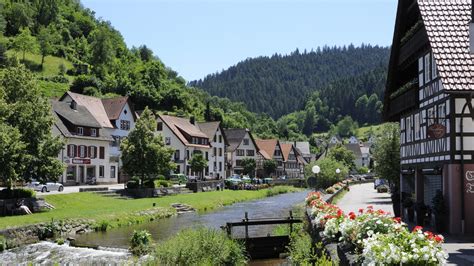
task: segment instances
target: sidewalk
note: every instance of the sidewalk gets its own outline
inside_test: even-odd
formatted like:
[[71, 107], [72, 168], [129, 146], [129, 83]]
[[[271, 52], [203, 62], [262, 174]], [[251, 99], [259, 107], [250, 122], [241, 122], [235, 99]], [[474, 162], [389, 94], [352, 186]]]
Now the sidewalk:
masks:
[[445, 241], [443, 245], [444, 250], [446, 250], [449, 255], [446, 265], [474, 265], [474, 237], [464, 237], [450, 236], [446, 236]]

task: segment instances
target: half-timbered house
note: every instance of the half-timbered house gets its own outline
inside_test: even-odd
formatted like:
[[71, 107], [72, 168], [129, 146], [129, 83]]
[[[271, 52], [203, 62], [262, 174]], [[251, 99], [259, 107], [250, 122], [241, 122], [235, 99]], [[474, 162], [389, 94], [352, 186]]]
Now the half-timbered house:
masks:
[[454, 233], [474, 233], [474, 174], [474, 112], [471, 102], [473, 93], [474, 57], [470, 48], [473, 44], [474, 36], [469, 34], [472, 17], [471, 0], [452, 1], [430, 0], [399, 0], [384, 102], [384, 117], [386, 121], [395, 121], [400, 123], [401, 135], [400, 153], [401, 157], [401, 191], [414, 196], [414, 201], [432, 208], [434, 197], [438, 190], [442, 192], [447, 203], [449, 211], [449, 232]]

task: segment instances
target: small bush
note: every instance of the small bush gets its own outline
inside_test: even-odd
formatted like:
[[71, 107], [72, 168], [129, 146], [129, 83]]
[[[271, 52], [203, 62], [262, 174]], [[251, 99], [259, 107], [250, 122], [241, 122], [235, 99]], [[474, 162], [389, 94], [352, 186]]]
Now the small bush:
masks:
[[25, 198], [32, 198], [36, 197], [36, 193], [34, 190], [27, 188], [17, 188], [10, 190], [8, 189], [4, 189], [0, 191], [0, 199], [6, 199]]
[[320, 252], [323, 250], [322, 243], [318, 243], [315, 245], [312, 244], [312, 240], [309, 234], [303, 231], [299, 231], [294, 233], [291, 235], [290, 244], [288, 248], [290, 261], [292, 262], [292, 265], [311, 265], [330, 266], [334, 265], [324, 252]]
[[132, 236], [130, 240], [130, 250], [134, 255], [139, 256], [144, 255], [149, 253], [151, 249], [152, 240], [151, 235], [147, 230], [143, 230], [141, 231], [134, 231]]
[[143, 182], [143, 187], [146, 188], [155, 188], [155, 184], [153, 180], [147, 180]]
[[66, 242], [65, 241], [63, 238], [58, 238], [54, 241], [57, 243], [55, 244], [62, 245]]
[[131, 189], [135, 189], [139, 187], [139, 184], [137, 180], [132, 180], [128, 181], [126, 185], [127, 187], [127, 188]]
[[61, 228], [61, 224], [55, 223], [54, 220], [50, 220], [52, 221], [50, 222], [39, 228], [38, 227], [37, 235], [40, 240], [50, 239], [54, 239], [56, 237], [55, 236], [59, 235], [61, 231], [60, 228]]
[[110, 225], [109, 221], [103, 220], [102, 221], [94, 225], [94, 227], [95, 231], [106, 232], [109, 227], [110, 227]]
[[154, 183], [155, 188], [162, 187], [160, 186], [167, 188], [165, 187], [170, 187], [171, 185], [171, 183], [169, 181], [165, 180], [155, 180]]
[[163, 175], [158, 175], [157, 178], [159, 180], [166, 180], [166, 177]]
[[339, 185], [337, 184], [331, 187], [336, 191], [340, 190], [342, 187]]
[[325, 191], [327, 194], [334, 194], [335, 193], [335, 189], [332, 187], [327, 188]]
[[0, 235], [0, 252], [1, 252], [7, 249], [7, 245], [5, 237], [2, 235]]
[[247, 260], [243, 245], [227, 237], [224, 232], [213, 229], [205, 228], [200, 228], [196, 229], [187, 229], [180, 232], [173, 237], [157, 246], [152, 264], [157, 265], [245, 265]]

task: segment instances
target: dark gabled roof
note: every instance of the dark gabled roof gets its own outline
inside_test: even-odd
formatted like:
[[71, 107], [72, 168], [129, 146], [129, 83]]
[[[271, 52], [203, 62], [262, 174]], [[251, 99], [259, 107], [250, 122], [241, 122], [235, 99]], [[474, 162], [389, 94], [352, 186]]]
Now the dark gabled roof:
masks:
[[52, 113], [55, 120], [53, 125], [52, 132], [54, 136], [61, 136], [69, 138], [87, 139], [96, 140], [101, 140], [112, 141], [113, 139], [107, 131], [107, 130], [103, 129], [99, 129], [100, 131], [99, 137], [81, 136], [72, 134], [67, 128], [64, 124], [62, 120], [54, 110], [53, 109]]
[[474, 90], [474, 55], [470, 54], [469, 26], [471, 19], [471, 0], [444, 1], [440, 0], [418, 0], [418, 5], [438, 69], [445, 90], [452, 91], [459, 91]]
[[84, 106], [101, 126], [107, 128], [115, 128], [110, 121], [103, 105], [101, 99], [94, 97], [75, 93], [68, 91], [60, 99], [61, 102], [68, 96], [73, 100], [79, 105]]
[[204, 138], [209, 139], [207, 135], [200, 131], [199, 127], [191, 123], [189, 119], [178, 117], [166, 115], [159, 115], [159, 117], [170, 129], [183, 144], [187, 146], [202, 147], [209, 148], [209, 145], [195, 144], [191, 144], [185, 136], [185, 134], [190, 135], [188, 136], [193, 137]]
[[250, 138], [257, 150], [258, 153], [259, 149], [251, 133], [248, 129], [224, 129], [224, 133], [226, 137], [228, 145], [227, 151], [232, 152], [234, 152], [243, 140], [247, 132], [249, 134]]
[[306, 141], [307, 142], [295, 142], [295, 146], [297, 150], [302, 154], [300, 155], [309, 155], [311, 154], [310, 147], [310, 143]]
[[349, 150], [353, 152], [356, 157], [356, 158], [361, 157], [362, 157], [362, 153], [361, 151], [360, 144], [345, 144], [344, 147]]
[[[121, 113], [125, 106], [129, 101], [129, 97], [128, 96], [124, 96], [122, 97], [118, 97], [106, 99], [101, 100], [105, 110], [110, 121], [111, 120], [115, 120], [119, 119]], [[132, 114], [136, 119], [136, 115], [130, 104], [129, 103], [131, 110]]]
[[72, 124], [78, 126], [90, 127], [95, 128], [101, 128], [101, 125], [97, 121], [93, 115], [89, 112], [87, 108], [79, 104], [76, 104], [76, 109], [71, 108], [71, 104], [66, 102], [52, 101], [52, 106], [55, 113], [60, 117], [68, 121]]

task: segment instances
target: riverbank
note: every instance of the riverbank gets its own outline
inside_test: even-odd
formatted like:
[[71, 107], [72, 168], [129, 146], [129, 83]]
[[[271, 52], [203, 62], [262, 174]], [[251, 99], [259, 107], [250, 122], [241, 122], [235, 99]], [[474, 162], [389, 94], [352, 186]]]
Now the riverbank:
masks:
[[[66, 236], [76, 233], [73, 226], [68, 225], [78, 220], [89, 228], [96, 228], [103, 231], [116, 227], [126, 226], [168, 217], [177, 213], [170, 205], [174, 203], [180, 203], [190, 205], [199, 212], [210, 211], [228, 205], [239, 202], [252, 200], [289, 192], [300, 191], [296, 188], [282, 186], [256, 191], [234, 191], [228, 190], [202, 193], [184, 194], [159, 198], [153, 198], [129, 200], [110, 198], [92, 193], [76, 193], [60, 195], [49, 195], [44, 198], [47, 202], [55, 206], [55, 210], [24, 216], [13, 216], [0, 218], [0, 227], [7, 238], [29, 237], [28, 243], [34, 242], [35, 238], [42, 239], [33, 234], [38, 234], [38, 228], [45, 228], [49, 230], [54, 220], [54, 227], [60, 235]], [[18, 241], [12, 241], [9, 243], [23, 243], [19, 238]]]

